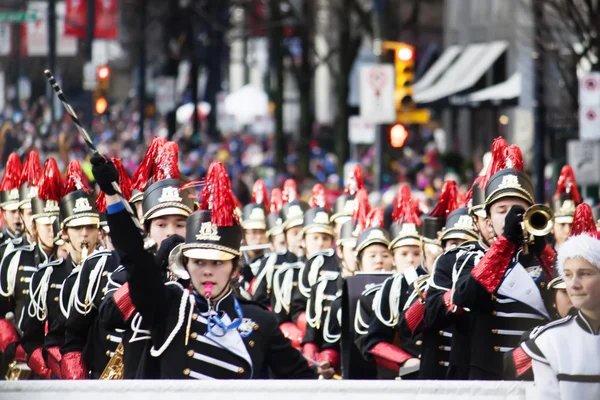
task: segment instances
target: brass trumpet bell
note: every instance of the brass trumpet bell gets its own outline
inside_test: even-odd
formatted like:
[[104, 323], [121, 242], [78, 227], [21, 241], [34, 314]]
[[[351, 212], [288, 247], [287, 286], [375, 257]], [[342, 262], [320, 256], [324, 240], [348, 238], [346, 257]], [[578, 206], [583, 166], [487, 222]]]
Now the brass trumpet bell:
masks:
[[523, 215], [524, 230], [533, 236], [544, 236], [548, 234], [552, 231], [555, 222], [554, 213], [549, 207], [541, 204], [535, 204], [527, 209]]
[[168, 268], [171, 274], [172, 280], [182, 279], [187, 280], [191, 278], [188, 272], [183, 263], [182, 245], [180, 244], [173, 249], [170, 253], [168, 259]]

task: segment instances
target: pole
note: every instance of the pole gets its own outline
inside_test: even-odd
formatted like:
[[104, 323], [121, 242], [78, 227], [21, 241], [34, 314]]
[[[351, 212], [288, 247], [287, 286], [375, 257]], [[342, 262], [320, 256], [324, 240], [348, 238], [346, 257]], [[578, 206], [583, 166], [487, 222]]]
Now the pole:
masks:
[[139, 111], [139, 124], [138, 143], [144, 143], [145, 106], [146, 100], [146, 47], [145, 43], [147, 4], [147, 0], [141, 0], [140, 15], [139, 53], [138, 78], [138, 89]]
[[544, 179], [545, 159], [544, 155], [545, 143], [544, 135], [546, 128], [546, 111], [544, 95], [544, 70], [545, 50], [543, 44], [543, 29], [542, 25], [544, 20], [543, 10], [544, 6], [541, 0], [534, 0], [533, 6], [534, 26], [534, 32], [535, 38], [534, 42], [536, 58], [534, 60], [535, 84], [535, 124], [534, 147], [535, 160], [534, 165], [536, 203], [544, 203], [545, 199], [545, 184]]
[[[56, 0], [49, 0], [48, 17], [48, 41], [49, 51], [48, 64], [48, 68], [56, 74], [56, 40], [57, 36], [56, 27]], [[47, 92], [48, 100], [48, 104], [51, 111], [51, 121], [54, 121], [55, 109], [55, 97], [53, 93], [52, 88], [49, 88]]]
[[[95, 0], [88, 0], [87, 5], [87, 21], [86, 44], [86, 52], [85, 56], [87, 62], [91, 64], [92, 60], [92, 46], [94, 37], [95, 25]], [[93, 119], [94, 113], [94, 108], [93, 93], [91, 90], [88, 97], [87, 113], [87, 122], [91, 132], [92, 130]]]
[[198, 86], [199, 64], [198, 57], [196, 53], [196, 46], [193, 46], [194, 52], [191, 57], [191, 61], [192, 61], [190, 70], [191, 92], [192, 102], [194, 106], [193, 119], [193, 130], [192, 137], [194, 143], [199, 143], [200, 137], [200, 123], [198, 113], [198, 105], [199, 101], [198, 94]]
[[[384, 38], [383, 15], [385, 11], [385, 0], [377, 0], [374, 4], [374, 11], [372, 15], [373, 25], [373, 49], [378, 63], [383, 62], [382, 46]], [[374, 181], [373, 183], [375, 191], [380, 191], [383, 186], [383, 174], [384, 170], [383, 149], [384, 143], [383, 141], [384, 129], [382, 125], [377, 125], [376, 128], [375, 154], [374, 175]]]
[[[21, 30], [22, 24], [20, 23], [14, 23], [15, 41], [14, 55], [15, 67], [15, 71], [16, 75], [15, 84], [16, 110], [20, 110], [20, 87], [19, 82], [21, 74], [21, 58], [22, 38], [22, 34]], [[19, 10], [23, 10], [23, 6], [18, 6], [17, 9]]]

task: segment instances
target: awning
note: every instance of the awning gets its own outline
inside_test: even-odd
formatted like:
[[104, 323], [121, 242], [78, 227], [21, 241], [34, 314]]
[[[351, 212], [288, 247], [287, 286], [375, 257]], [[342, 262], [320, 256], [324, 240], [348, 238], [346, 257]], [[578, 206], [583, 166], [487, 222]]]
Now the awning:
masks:
[[469, 105], [473, 107], [488, 106], [501, 106], [516, 105], [521, 94], [522, 90], [522, 77], [520, 72], [515, 72], [510, 78], [503, 82], [493, 86], [472, 93], [468, 96], [469, 100]]
[[[450, 97], [455, 95], [462, 94], [473, 87], [481, 78], [508, 47], [508, 41], [495, 41], [495, 42], [472, 44], [466, 47], [461, 55], [439, 79], [434, 85], [429, 88], [422, 91], [415, 91], [414, 100], [420, 107], [438, 105], [451, 104], [456, 106], [467, 105], [469, 100], [465, 97], [464, 99], [453, 99], [456, 101], [451, 101]], [[464, 100], [464, 105], [459, 102]]]
[[432, 86], [436, 81], [448, 68], [457, 57], [462, 50], [461, 46], [454, 45], [447, 48], [443, 53], [413, 86], [414, 92], [422, 92]]

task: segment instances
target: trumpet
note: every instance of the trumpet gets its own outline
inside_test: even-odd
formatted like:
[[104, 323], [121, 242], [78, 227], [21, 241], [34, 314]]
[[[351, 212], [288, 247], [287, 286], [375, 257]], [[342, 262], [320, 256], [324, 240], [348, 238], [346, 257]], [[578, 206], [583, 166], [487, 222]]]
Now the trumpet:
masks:
[[541, 204], [537, 204], [528, 208], [523, 215], [523, 223], [522, 227], [525, 233], [526, 232], [528, 237], [535, 236], [544, 236], [550, 233], [553, 228], [555, 220], [553, 211], [547, 206]]
[[527, 209], [523, 215], [523, 222], [521, 223], [524, 235], [524, 253], [528, 253], [528, 245], [532, 243], [535, 236], [542, 237], [547, 235], [552, 231], [555, 221], [553, 211], [547, 206], [540, 204], [535, 204]]

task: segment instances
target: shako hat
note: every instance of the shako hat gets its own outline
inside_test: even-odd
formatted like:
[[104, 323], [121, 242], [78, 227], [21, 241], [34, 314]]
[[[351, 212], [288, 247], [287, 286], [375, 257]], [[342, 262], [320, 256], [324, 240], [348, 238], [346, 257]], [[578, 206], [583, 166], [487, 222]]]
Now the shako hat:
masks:
[[334, 210], [331, 219], [331, 223], [340, 223], [342, 224], [350, 219], [352, 215], [354, 199], [357, 191], [364, 188], [364, 184], [363, 171], [361, 165], [356, 165], [350, 174], [349, 179], [343, 194], [336, 199], [334, 206]]
[[242, 210], [242, 229], [248, 229], [267, 230], [267, 209], [268, 203], [266, 186], [263, 180], [258, 179], [253, 186], [251, 203], [244, 206]]
[[31, 150], [26, 159], [23, 165], [23, 168], [20, 179], [19, 198], [19, 208], [30, 209], [32, 206], [30, 201], [38, 196], [38, 186], [42, 176], [42, 168], [39, 156], [35, 150]]
[[33, 220], [46, 225], [52, 224], [59, 219], [60, 211], [59, 203], [63, 196], [64, 186], [63, 179], [56, 162], [54, 158], [49, 158], [45, 161], [42, 176], [38, 185], [38, 196], [31, 199], [32, 215]]
[[95, 205], [95, 200], [92, 189], [86, 184], [80, 164], [78, 160], [72, 160], [67, 167], [65, 187], [63, 196], [59, 203], [61, 226], [62, 228], [75, 227], [87, 225], [99, 225], [99, 213]]
[[321, 184], [315, 184], [312, 190], [311, 208], [304, 213], [302, 233], [305, 235], [311, 233], [321, 233], [329, 235], [333, 237], [334, 233], [333, 228], [330, 223], [330, 214], [327, 207], [324, 186]]
[[284, 182], [282, 196], [283, 205], [280, 211], [280, 215], [283, 222], [283, 230], [286, 231], [292, 228], [302, 225], [304, 220], [304, 213], [310, 208], [309, 204], [299, 199], [297, 194], [296, 183], [293, 179], [288, 179]]
[[447, 240], [455, 239], [459, 239], [467, 241], [476, 240], [479, 238], [474, 226], [472, 217], [469, 215], [468, 208], [464, 207], [456, 209], [448, 215], [446, 222], [441, 234], [440, 240], [442, 243]]
[[15, 210], [19, 208], [19, 189], [21, 173], [21, 162], [18, 154], [13, 152], [9, 155], [2, 180], [0, 183], [0, 208], [7, 210]]
[[219, 162], [213, 162], [209, 167], [206, 184], [201, 194], [202, 198], [199, 210], [190, 215], [187, 221], [185, 242], [182, 246], [182, 256], [198, 259], [221, 260], [229, 260], [242, 255], [240, 249], [242, 238], [242, 229], [239, 222], [238, 217], [235, 213], [236, 201], [233, 194], [229, 177], [223, 164]]
[[153, 174], [152, 179], [154, 182], [144, 190], [142, 205], [142, 219], [144, 222], [159, 217], [169, 215], [179, 215], [187, 217], [194, 211], [195, 190], [192, 186], [186, 185], [180, 179], [180, 172], [178, 166], [178, 145], [173, 142], [166, 142], [159, 148], [155, 158], [156, 162], [153, 168]]
[[450, 213], [454, 211], [459, 206], [458, 193], [458, 187], [455, 181], [451, 180], [448, 180], [444, 182], [436, 207], [427, 215], [421, 219], [422, 225], [422, 237], [425, 242], [437, 244], [438, 234], [444, 227], [446, 220]]
[[358, 235], [356, 247], [356, 252], [358, 256], [368, 247], [375, 244], [379, 244], [388, 247], [390, 243], [389, 234], [383, 227], [384, 211], [382, 208], [375, 208], [370, 211], [368, 215], [364, 230]]
[[534, 187], [530, 177], [524, 171], [524, 164], [520, 148], [515, 145], [511, 145], [506, 148], [504, 162], [505, 160], [504, 168], [494, 173], [486, 183], [485, 188], [486, 206], [486, 210], [490, 207], [492, 203], [500, 199], [508, 197], [517, 197], [522, 199], [530, 204], [534, 204]]
[[267, 230], [267, 236], [274, 236], [283, 233], [283, 220], [281, 217], [280, 213], [283, 203], [282, 190], [278, 188], [274, 188], [271, 192], [269, 211], [266, 222]]
[[581, 202], [581, 198], [572, 168], [568, 165], [563, 165], [557, 184], [557, 188], [553, 200], [553, 209], [555, 217], [555, 222], [572, 224], [576, 206]]
[[339, 246], [350, 246], [354, 248], [357, 243], [358, 235], [366, 228], [367, 218], [371, 208], [368, 197], [368, 192], [363, 188], [356, 192], [353, 202], [353, 209], [351, 215], [350, 220], [344, 222], [340, 230], [339, 237], [335, 243]]
[[394, 204], [394, 210], [392, 214], [393, 222], [390, 228], [390, 233], [391, 241], [389, 247], [390, 251], [399, 247], [408, 246], [421, 246], [422, 242], [422, 238], [419, 229], [422, 224], [417, 212], [411, 199], [411, 193], [409, 185], [403, 185], [399, 188], [399, 192]]

